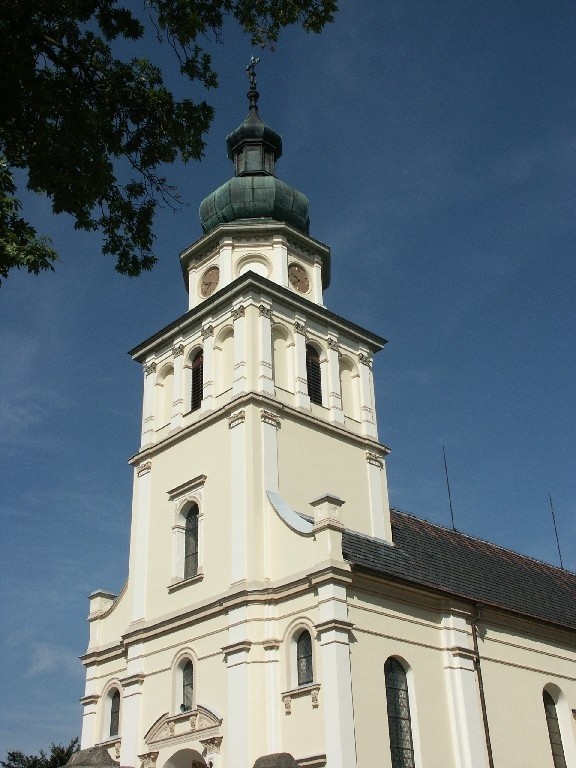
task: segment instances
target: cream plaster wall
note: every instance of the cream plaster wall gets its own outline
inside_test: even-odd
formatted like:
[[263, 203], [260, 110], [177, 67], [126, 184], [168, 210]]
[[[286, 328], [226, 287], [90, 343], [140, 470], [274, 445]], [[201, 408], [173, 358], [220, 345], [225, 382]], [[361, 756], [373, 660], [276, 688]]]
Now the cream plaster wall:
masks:
[[285, 418], [278, 436], [278, 460], [282, 470], [280, 477], [280, 494], [298, 513], [313, 514], [309, 502], [328, 492], [342, 499], [345, 503], [340, 512], [341, 519], [346, 527], [368, 535], [372, 535], [371, 508], [367, 478], [366, 451], [346, 438], [344, 433], [340, 439], [332, 433], [328, 434], [319, 429], [314, 430]]

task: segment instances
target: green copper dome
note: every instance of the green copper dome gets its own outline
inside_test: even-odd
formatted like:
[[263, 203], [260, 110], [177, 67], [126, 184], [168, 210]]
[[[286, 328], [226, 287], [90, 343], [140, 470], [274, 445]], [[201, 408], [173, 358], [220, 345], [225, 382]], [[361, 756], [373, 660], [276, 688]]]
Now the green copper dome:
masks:
[[250, 106], [248, 115], [242, 124], [226, 138], [228, 155], [235, 165], [235, 176], [206, 197], [200, 205], [200, 217], [204, 233], [208, 233], [220, 224], [249, 219], [272, 219], [286, 223], [307, 234], [309, 230], [309, 203], [306, 196], [274, 175], [275, 162], [282, 154], [282, 137], [263, 122], [258, 113], [257, 103], [259, 95], [255, 87], [255, 77], [252, 70], [250, 77], [251, 88], [248, 94]]

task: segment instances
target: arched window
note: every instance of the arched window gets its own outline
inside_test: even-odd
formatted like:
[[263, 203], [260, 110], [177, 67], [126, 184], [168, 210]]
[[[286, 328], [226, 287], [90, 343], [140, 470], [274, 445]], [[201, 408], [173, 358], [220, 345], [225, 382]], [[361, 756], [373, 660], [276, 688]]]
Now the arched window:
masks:
[[320, 357], [318, 351], [310, 344], [306, 344], [306, 362], [307, 384], [308, 394], [312, 403], [322, 405], [322, 391], [321, 370]]
[[387, 703], [388, 721], [392, 768], [415, 768], [408, 690], [406, 672], [400, 662], [393, 658], [389, 658], [384, 665]]
[[296, 642], [297, 684], [301, 686], [309, 684], [313, 682], [313, 671], [312, 644], [310, 632], [304, 629], [299, 635]]
[[195, 503], [187, 514], [185, 524], [184, 561], [184, 578], [191, 578], [197, 575], [198, 571], [198, 518], [199, 512], [198, 507]]
[[109, 731], [109, 737], [113, 737], [119, 734], [120, 699], [120, 693], [118, 689], [114, 689], [110, 693], [110, 708]]
[[203, 351], [199, 350], [195, 355], [192, 361], [191, 380], [191, 410], [194, 411], [200, 409], [203, 396]]
[[567, 768], [566, 760], [563, 747], [556, 705], [555, 701], [549, 692], [545, 690], [543, 692], [543, 700], [553, 761], [554, 768]]
[[193, 707], [193, 665], [191, 660], [187, 660], [182, 669], [182, 706], [181, 704], [182, 711], [190, 711]]

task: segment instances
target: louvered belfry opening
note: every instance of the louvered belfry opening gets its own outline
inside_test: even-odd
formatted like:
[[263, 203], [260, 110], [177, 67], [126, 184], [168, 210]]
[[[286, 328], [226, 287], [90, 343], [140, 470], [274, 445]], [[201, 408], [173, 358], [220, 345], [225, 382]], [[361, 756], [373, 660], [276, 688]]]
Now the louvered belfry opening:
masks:
[[192, 372], [191, 401], [191, 410], [194, 411], [200, 409], [203, 396], [203, 351], [199, 350], [194, 357], [192, 363]]
[[312, 403], [322, 405], [322, 393], [321, 370], [320, 357], [318, 351], [309, 343], [306, 347], [306, 361], [307, 383], [308, 394]]
[[553, 760], [554, 768], [567, 768], [560, 730], [556, 705], [551, 695], [545, 690], [543, 693], [543, 700], [545, 711]]

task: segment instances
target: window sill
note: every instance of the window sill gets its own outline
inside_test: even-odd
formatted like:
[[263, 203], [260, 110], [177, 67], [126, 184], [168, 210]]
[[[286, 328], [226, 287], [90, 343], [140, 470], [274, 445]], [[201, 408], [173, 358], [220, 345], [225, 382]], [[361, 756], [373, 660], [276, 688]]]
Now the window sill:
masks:
[[169, 593], [175, 592], [188, 586], [202, 581], [204, 577], [203, 569], [199, 569], [198, 573], [194, 576], [186, 579], [177, 579], [171, 584], [167, 588]]
[[319, 693], [321, 687], [319, 683], [311, 683], [286, 691], [281, 694], [284, 705], [286, 715], [291, 715], [292, 699], [303, 697], [310, 695], [311, 699], [312, 708], [316, 710], [319, 706]]

